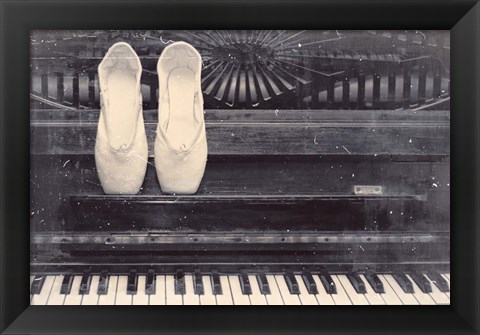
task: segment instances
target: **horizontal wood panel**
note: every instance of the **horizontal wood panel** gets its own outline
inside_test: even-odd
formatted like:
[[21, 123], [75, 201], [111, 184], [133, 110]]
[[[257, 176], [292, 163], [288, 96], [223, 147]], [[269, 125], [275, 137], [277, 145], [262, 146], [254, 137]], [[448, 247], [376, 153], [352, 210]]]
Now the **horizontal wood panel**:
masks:
[[325, 231], [402, 231], [442, 229], [439, 223], [433, 228], [428, 223], [428, 212], [426, 208], [425, 197], [417, 196], [351, 197], [326, 196], [322, 197], [260, 197], [256, 199], [251, 197], [211, 197], [199, 196], [189, 200], [182, 197], [168, 197], [163, 196], [151, 197], [134, 196], [128, 197], [84, 196], [72, 196], [67, 199], [74, 217], [64, 223], [63, 231], [150, 231], [155, 230], [186, 231], [300, 231], [304, 230]]
[[[403, 117], [385, 117], [385, 113], [366, 112], [354, 118], [353, 110], [335, 117], [335, 113], [308, 113], [264, 111], [235, 112], [230, 116], [226, 113], [217, 113], [207, 118], [206, 124], [209, 155], [380, 155], [416, 155], [420, 156], [439, 155], [448, 155], [450, 151], [450, 136], [448, 115], [427, 111], [420, 113], [423, 118], [419, 117], [407, 120]], [[97, 128], [96, 120], [45, 121], [35, 120], [31, 123], [31, 154], [93, 154]], [[146, 129], [149, 146], [149, 155], [153, 157], [153, 146], [156, 134], [156, 122], [146, 122]], [[430, 120], [425, 116], [431, 112]]]
[[[137, 242], [121, 243], [119, 237], [114, 235], [109, 237], [101, 234], [93, 237], [83, 236], [73, 237], [69, 235], [52, 237], [37, 235], [32, 241], [32, 250], [37, 262], [43, 260], [48, 255], [66, 263], [81, 260], [88, 264], [97, 260], [101, 263], [116, 263], [137, 261], [142, 263], [149, 259], [158, 262], [176, 263], [191, 262], [198, 258], [198, 263], [216, 261], [229, 263], [233, 261], [231, 255], [235, 253], [235, 261], [239, 263], [276, 262], [294, 261], [297, 256], [305, 262], [363, 264], [369, 262], [389, 262], [393, 263], [424, 262], [444, 262], [448, 260], [449, 244], [449, 235], [434, 234], [427, 236], [398, 234], [383, 241], [379, 241], [360, 233], [358, 237], [353, 234], [346, 233], [347, 239], [334, 240], [339, 233], [326, 235], [333, 241], [324, 242], [325, 234], [310, 233], [310, 242], [296, 241], [296, 233], [279, 232], [272, 236], [276, 241], [268, 242], [260, 241], [252, 236], [244, 236], [231, 242], [222, 242], [231, 238], [228, 233], [218, 238], [218, 242], [205, 242], [209, 235], [192, 235], [188, 243], [163, 241], [162, 237], [157, 237], [157, 242], [151, 242], [152, 237]], [[189, 239], [188, 234], [183, 237]]]
[[101, 244], [108, 246], [121, 245], [132, 247], [136, 246], [139, 251], [155, 245], [173, 245], [178, 244], [182, 245], [191, 244], [237, 244], [241, 243], [252, 244], [282, 244], [286, 245], [319, 244], [326, 246], [334, 244], [351, 243], [358, 243], [368, 245], [384, 243], [388, 244], [437, 243], [449, 243], [451, 234], [434, 232], [428, 233], [420, 233], [416, 232], [406, 233], [398, 232], [394, 233], [364, 232], [345, 232], [341, 234], [334, 232], [284, 232], [280, 231], [266, 232], [255, 232], [207, 231], [200, 233], [178, 233], [152, 230], [144, 233], [135, 232], [115, 233], [108, 232], [72, 233], [59, 234], [39, 233], [31, 236], [31, 243], [38, 244], [40, 249], [44, 244]]
[[[343, 229], [354, 220], [361, 225], [372, 223], [371, 216], [382, 212], [392, 225], [384, 227], [413, 230], [448, 230], [450, 193], [449, 158], [442, 162], [393, 162], [381, 156], [373, 157], [350, 156], [346, 159], [329, 156], [252, 156], [248, 157], [226, 156], [216, 156], [208, 161], [204, 177], [196, 195], [176, 197], [163, 195], [155, 173], [154, 162], [150, 161], [140, 195], [129, 197], [105, 196], [97, 176], [93, 155], [54, 156], [50, 155], [34, 155], [31, 160], [31, 218], [32, 230], [63, 230], [66, 225], [75, 226], [79, 221], [79, 216], [74, 215], [73, 207], [79, 205], [70, 197], [77, 196], [92, 200], [93, 207], [98, 199], [102, 204], [110, 199], [118, 204], [104, 210], [111, 210], [122, 201], [128, 203], [153, 201], [149, 208], [156, 212], [155, 202], [178, 202], [171, 209], [178, 214], [163, 216], [154, 214], [149, 218], [139, 209], [131, 219], [132, 229], [155, 229], [157, 220], [164, 220], [169, 227], [182, 228], [182, 223], [179, 219], [190, 215], [196, 206], [210, 202], [212, 206], [206, 210], [208, 215], [215, 214], [221, 200], [228, 201], [223, 207], [227, 211], [218, 217], [210, 217], [209, 225], [220, 223], [232, 229], [241, 228], [244, 222], [254, 229], [264, 223], [267, 212], [271, 212], [282, 222], [276, 227], [284, 230], [293, 228], [316, 228], [313, 220], [297, 226], [296, 215], [302, 211], [301, 205], [289, 218], [285, 212], [276, 213], [267, 206], [263, 206], [260, 202], [284, 204], [284, 208], [292, 207], [287, 203], [304, 203], [311, 201], [332, 203], [330, 217], [339, 224], [332, 226], [329, 220], [322, 221], [321, 215], [316, 219], [327, 229]], [[354, 185], [377, 185], [383, 188], [383, 197], [363, 198], [354, 195]], [[383, 198], [383, 204], [389, 203], [389, 210], [372, 207], [370, 213], [362, 212], [356, 217], [351, 215], [354, 207], [366, 200], [381, 203]], [[229, 216], [227, 212], [243, 206], [242, 202], [258, 203], [249, 207], [256, 209]], [[102, 219], [95, 217], [88, 224], [103, 223], [106, 229], [114, 229], [106, 224], [110, 216], [107, 212]], [[407, 209], [412, 201], [421, 203], [420, 208], [412, 208], [414, 215], [408, 215]], [[119, 214], [111, 214], [121, 221]], [[409, 223], [404, 226], [405, 219]]]
[[[365, 123], [377, 121], [399, 123], [397, 122], [415, 123], [419, 122], [424, 123], [441, 123], [450, 122], [450, 111], [446, 110], [332, 110], [323, 110], [307, 109], [303, 110], [295, 109], [269, 109], [259, 110], [237, 109], [206, 109], [204, 115], [206, 121], [218, 121], [223, 122], [227, 121], [246, 122], [256, 122], [260, 121], [273, 122], [303, 122], [307, 121], [316, 122], [350, 122]], [[96, 109], [31, 109], [31, 122], [62, 121], [90, 121], [97, 122], [99, 116], [100, 110]], [[150, 121], [157, 122], [158, 118], [158, 110], [148, 109], [143, 109], [143, 117], [146, 122]]]

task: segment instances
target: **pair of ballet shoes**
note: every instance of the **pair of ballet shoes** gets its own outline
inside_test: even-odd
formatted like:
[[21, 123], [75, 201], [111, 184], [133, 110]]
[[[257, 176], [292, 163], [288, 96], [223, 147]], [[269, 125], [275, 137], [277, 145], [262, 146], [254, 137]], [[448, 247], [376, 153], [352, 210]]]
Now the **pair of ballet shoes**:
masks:
[[[184, 42], [176, 42], [167, 46], [162, 53], [157, 64], [159, 83], [159, 100], [157, 134], [154, 147], [155, 163], [158, 181], [163, 192], [178, 194], [192, 194], [197, 191], [205, 170], [207, 155], [207, 145], [204, 118], [201, 84], [201, 56], [194, 47]], [[142, 69], [138, 56], [129, 44], [122, 42], [113, 44], [98, 67], [101, 107], [95, 147], [95, 161], [100, 182], [105, 194], [135, 194], [139, 192], [145, 176], [148, 160], [148, 147], [142, 111], [142, 96], [140, 90], [140, 80]]]

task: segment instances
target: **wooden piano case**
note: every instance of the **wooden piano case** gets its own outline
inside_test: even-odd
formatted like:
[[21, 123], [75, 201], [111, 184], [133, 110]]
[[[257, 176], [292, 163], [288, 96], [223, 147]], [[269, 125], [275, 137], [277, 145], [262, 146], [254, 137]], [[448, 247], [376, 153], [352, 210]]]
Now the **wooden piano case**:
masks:
[[[227, 272], [250, 271], [324, 270], [341, 272], [362, 271], [449, 270], [449, 183], [450, 141], [448, 33], [432, 32], [422, 35], [414, 31], [240, 31], [206, 31], [32, 32], [31, 125], [31, 266], [33, 272], [107, 271], [126, 273], [132, 268], [145, 272], [151, 268], [158, 272], [221, 270]], [[202, 78], [209, 155], [204, 177], [197, 194], [188, 196], [162, 194], [156, 178], [152, 148], [156, 133], [158, 83], [154, 64], [169, 39], [184, 39], [198, 47], [204, 58]], [[137, 50], [143, 66], [142, 85], [144, 116], [150, 154], [148, 169], [141, 192], [133, 196], [103, 195], [96, 172], [93, 154], [99, 110], [99, 100], [97, 67], [106, 50], [115, 40], [126, 40]]]

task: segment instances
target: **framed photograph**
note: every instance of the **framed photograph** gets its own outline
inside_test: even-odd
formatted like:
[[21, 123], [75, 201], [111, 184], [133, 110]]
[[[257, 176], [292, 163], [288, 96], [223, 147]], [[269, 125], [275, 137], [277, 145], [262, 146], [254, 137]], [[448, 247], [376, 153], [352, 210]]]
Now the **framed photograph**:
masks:
[[214, 1], [180, 2], [153, 1], [39, 2], [2, 1], [1, 210], [2, 244], [1, 333], [272, 333], [478, 333], [478, 270], [479, 68], [480, 7], [476, 1], [372, 2], [220, 2]]

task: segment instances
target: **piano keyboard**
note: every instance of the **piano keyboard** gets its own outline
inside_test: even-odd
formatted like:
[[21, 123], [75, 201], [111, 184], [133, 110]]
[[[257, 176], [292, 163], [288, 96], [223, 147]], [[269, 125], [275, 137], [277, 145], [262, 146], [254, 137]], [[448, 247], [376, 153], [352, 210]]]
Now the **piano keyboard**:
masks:
[[178, 272], [172, 275], [156, 274], [152, 272], [138, 275], [133, 269], [128, 275], [109, 275], [105, 272], [98, 274], [68, 275], [38, 275], [30, 277], [30, 305], [430, 305], [450, 303], [450, 277], [448, 273], [429, 272], [425, 274], [417, 273], [367, 274], [330, 274], [326, 273], [314, 274], [308, 273], [262, 274], [222, 274], [214, 273], [208, 274]]

